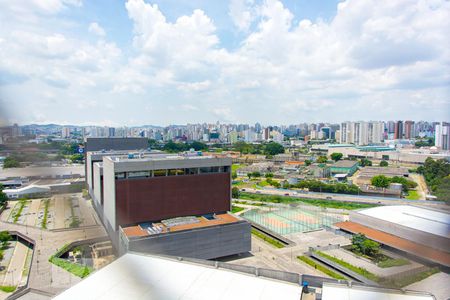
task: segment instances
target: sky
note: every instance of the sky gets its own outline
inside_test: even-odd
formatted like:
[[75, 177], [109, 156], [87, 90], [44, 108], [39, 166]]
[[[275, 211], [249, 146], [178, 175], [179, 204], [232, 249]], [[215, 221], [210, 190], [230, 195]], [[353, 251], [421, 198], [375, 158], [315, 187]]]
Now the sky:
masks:
[[395, 120], [400, 119], [450, 121], [450, 17], [450, 0], [349, 0], [345, 1], [327, 0], [232, 0], [228, 1], [194, 0], [179, 1], [169, 0], [0, 0], [0, 123], [39, 124], [55, 123], [63, 124], [115, 126], [163, 125], [210, 122], [280, 124], [296, 124], [306, 122], [334, 122], [358, 120]]

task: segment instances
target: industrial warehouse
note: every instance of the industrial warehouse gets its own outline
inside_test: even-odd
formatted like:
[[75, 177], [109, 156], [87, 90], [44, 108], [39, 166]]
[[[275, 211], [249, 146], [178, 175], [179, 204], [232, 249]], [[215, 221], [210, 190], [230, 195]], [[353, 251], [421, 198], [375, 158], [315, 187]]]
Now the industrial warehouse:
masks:
[[382, 206], [363, 210], [356, 212], [350, 212], [350, 220], [346, 222], [342, 222], [334, 224], [342, 230], [353, 233], [363, 233], [369, 238], [389, 247], [399, 250], [422, 261], [426, 261], [446, 267], [450, 267], [450, 215], [445, 212], [417, 207], [408, 205], [395, 205], [393, 206]]
[[206, 156], [194, 151], [181, 154], [172, 154], [145, 151], [111, 152], [87, 152], [87, 181], [94, 206], [106, 228], [118, 253], [122, 254], [131, 251], [208, 259], [248, 252], [251, 248], [250, 224], [245, 220], [228, 213], [231, 206], [231, 159]]

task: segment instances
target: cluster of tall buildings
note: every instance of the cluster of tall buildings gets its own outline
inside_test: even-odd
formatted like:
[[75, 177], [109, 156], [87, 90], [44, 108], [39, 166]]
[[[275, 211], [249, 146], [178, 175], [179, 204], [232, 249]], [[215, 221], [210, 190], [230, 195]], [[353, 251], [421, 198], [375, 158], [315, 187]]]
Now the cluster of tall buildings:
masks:
[[12, 126], [0, 128], [0, 143], [5, 142], [8, 138], [13, 137], [33, 135], [41, 137], [60, 137], [64, 139], [78, 139], [88, 137], [143, 137], [163, 142], [172, 141], [180, 142], [189, 141], [199, 141], [207, 143], [226, 143], [231, 144], [241, 141], [250, 143], [268, 141], [282, 142], [287, 138], [300, 138], [306, 141], [312, 140], [327, 141], [364, 146], [365, 145], [380, 144], [387, 140], [407, 140], [426, 137], [435, 139], [435, 146], [445, 150], [449, 150], [449, 122], [433, 122], [405, 120], [395, 121], [349, 121], [338, 124], [328, 123], [302, 123], [294, 125], [264, 126], [259, 123], [253, 125], [245, 124], [223, 124], [219, 122], [213, 123], [178, 125], [172, 125], [164, 127], [150, 125], [130, 127], [86, 126], [31, 125], [20, 126], [16, 124]]
[[385, 130], [384, 123], [379, 121], [372, 121], [368, 122], [362, 121], [357, 122], [344, 122], [340, 124], [340, 128], [336, 135], [339, 137], [340, 143], [361, 145], [378, 144], [385, 140]]

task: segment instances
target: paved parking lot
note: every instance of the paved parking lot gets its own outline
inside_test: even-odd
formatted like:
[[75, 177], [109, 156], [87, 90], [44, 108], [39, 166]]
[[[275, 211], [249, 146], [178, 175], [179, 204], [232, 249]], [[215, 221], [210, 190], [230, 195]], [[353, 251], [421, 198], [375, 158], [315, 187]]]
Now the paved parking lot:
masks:
[[[75, 193], [71, 194], [65, 194], [55, 195], [49, 198], [36, 199], [23, 201], [10, 201], [8, 209], [3, 212], [1, 218], [2, 221], [24, 225], [31, 227], [37, 227], [50, 230], [59, 229], [81, 227], [98, 225], [93, 211], [91, 202], [83, 199], [81, 193]], [[15, 216], [20, 210], [20, 215], [16, 220]], [[46, 219], [45, 227], [43, 224], [44, 219]], [[22, 210], [19, 209], [23, 206]]]

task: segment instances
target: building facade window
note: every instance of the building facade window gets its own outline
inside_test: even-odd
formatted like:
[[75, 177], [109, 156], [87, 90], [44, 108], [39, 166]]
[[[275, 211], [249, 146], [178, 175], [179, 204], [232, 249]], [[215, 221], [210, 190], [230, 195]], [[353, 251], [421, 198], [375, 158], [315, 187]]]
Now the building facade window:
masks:
[[119, 173], [115, 173], [115, 179], [125, 179], [126, 177], [126, 176], [125, 172], [121, 172]]
[[154, 177], [168, 176], [167, 175], [167, 170], [165, 169], [161, 170], [155, 170], [153, 171]]
[[150, 172], [148, 171], [138, 171], [134, 172], [128, 172], [127, 174], [127, 178], [145, 178], [150, 177]]

